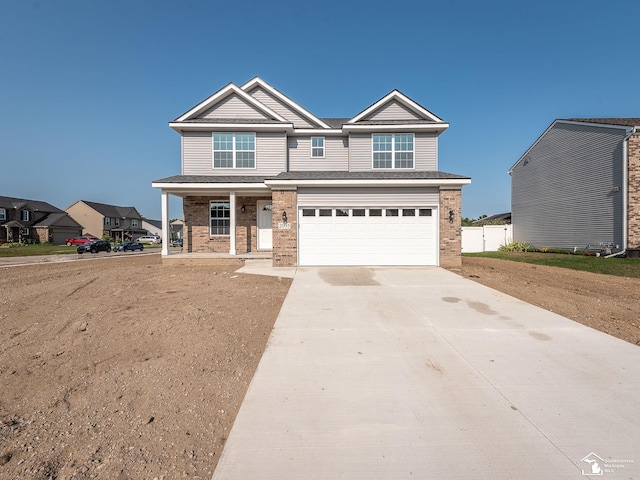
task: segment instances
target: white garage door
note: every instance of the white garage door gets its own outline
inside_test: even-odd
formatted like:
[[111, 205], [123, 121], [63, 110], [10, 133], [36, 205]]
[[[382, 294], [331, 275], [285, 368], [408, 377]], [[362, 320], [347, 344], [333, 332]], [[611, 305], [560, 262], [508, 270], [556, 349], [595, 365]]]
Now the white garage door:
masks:
[[364, 207], [342, 208], [303, 207], [299, 209], [299, 265], [437, 265], [437, 217], [435, 208], [400, 207], [396, 208], [368, 208]]

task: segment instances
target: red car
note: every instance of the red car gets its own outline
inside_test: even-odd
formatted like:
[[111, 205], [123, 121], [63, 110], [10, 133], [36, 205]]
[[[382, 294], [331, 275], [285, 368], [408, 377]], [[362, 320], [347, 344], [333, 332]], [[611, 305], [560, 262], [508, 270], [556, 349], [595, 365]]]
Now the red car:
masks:
[[99, 239], [95, 237], [90, 235], [86, 235], [84, 236], [80, 236], [66, 239], [65, 243], [66, 243], [67, 246], [76, 245], [83, 245], [88, 242], [93, 240], [97, 240]]

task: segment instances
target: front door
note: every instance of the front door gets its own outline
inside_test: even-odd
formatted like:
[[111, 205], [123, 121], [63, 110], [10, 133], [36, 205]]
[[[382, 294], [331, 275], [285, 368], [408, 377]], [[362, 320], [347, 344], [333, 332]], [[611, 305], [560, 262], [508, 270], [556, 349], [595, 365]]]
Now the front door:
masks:
[[257, 245], [259, 250], [272, 250], [272, 205], [270, 201], [257, 201]]

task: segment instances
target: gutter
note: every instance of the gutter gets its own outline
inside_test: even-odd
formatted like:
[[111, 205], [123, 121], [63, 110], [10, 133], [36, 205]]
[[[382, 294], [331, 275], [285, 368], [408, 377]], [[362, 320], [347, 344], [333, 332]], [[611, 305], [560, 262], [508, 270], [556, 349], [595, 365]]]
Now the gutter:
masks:
[[623, 247], [621, 251], [610, 255], [605, 256], [605, 258], [610, 258], [626, 254], [628, 242], [628, 139], [632, 136], [640, 134], [637, 130], [637, 126], [629, 129], [623, 140], [623, 160], [622, 183], [622, 208], [623, 212], [622, 223], [622, 235]]

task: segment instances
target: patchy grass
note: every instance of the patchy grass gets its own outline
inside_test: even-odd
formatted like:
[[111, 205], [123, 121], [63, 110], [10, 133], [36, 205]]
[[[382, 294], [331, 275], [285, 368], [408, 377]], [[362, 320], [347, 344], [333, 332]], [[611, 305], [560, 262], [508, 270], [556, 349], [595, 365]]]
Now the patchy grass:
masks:
[[635, 278], [640, 278], [640, 259], [620, 258], [616, 257], [610, 258], [565, 254], [542, 253], [536, 252], [484, 252], [480, 253], [467, 253], [463, 256], [493, 258], [542, 265], [552, 266], [595, 273]]
[[31, 244], [27, 245], [9, 244], [0, 245], [0, 257], [8, 257], [31, 256], [45, 255], [68, 254], [77, 254], [76, 246], [64, 246], [47, 243], [43, 243], [41, 244]]

